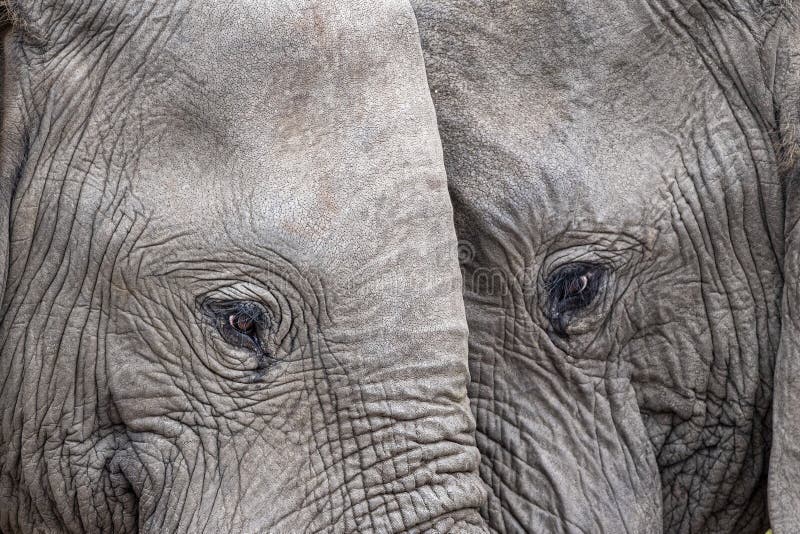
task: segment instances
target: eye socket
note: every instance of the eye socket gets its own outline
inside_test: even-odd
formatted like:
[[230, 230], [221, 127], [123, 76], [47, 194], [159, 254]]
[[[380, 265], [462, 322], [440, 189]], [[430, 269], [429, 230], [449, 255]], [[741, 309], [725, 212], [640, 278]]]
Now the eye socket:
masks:
[[593, 303], [600, 291], [606, 270], [599, 266], [588, 263], [573, 263], [560, 268], [550, 275], [545, 284], [548, 298], [547, 313], [552, 325], [557, 334], [564, 336], [571, 316], [576, 312], [587, 307]]
[[255, 352], [262, 358], [269, 359], [270, 357], [265, 345], [266, 338], [272, 327], [271, 316], [263, 306], [258, 303], [250, 301], [211, 301], [204, 305], [206, 313], [223, 339], [229, 344], [237, 348], [248, 349]]

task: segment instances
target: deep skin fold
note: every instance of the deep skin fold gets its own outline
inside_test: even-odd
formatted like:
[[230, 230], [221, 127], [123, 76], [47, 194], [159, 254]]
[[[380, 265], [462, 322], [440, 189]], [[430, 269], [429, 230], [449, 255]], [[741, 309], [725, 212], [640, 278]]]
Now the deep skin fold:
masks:
[[[481, 474], [491, 491], [483, 513], [493, 530], [504, 532], [764, 532], [767, 527], [767, 472], [770, 447], [773, 370], [779, 345], [785, 349], [781, 380], [789, 381], [797, 359], [793, 338], [781, 341], [781, 306], [785, 249], [785, 209], [796, 199], [785, 192], [795, 173], [797, 109], [798, 6], [791, 2], [713, 2], [620, 0], [601, 2], [419, 0], [414, 2], [442, 139], [462, 258], [470, 342], [471, 397], [481, 458]], [[607, 284], [584, 314], [576, 313], [557, 336], [549, 314], [547, 279], [562, 266], [591, 261], [607, 268]], [[796, 436], [791, 382], [787, 382], [779, 425], [787, 430], [782, 440], [781, 480], [770, 489], [775, 532], [797, 531]]]
[[[451, 212], [434, 115], [412, 10], [405, 2], [276, 2], [65, 1], [12, 3], [17, 26], [4, 40], [2, 177], [19, 176], [10, 206], [8, 272], [0, 331], [0, 532], [30, 532], [483, 531], [478, 510], [484, 499], [466, 391], [466, 332]], [[257, 352], [230, 343], [203, 314], [202, 301], [256, 302], [276, 320], [266, 340], [277, 363], [260, 370]]]

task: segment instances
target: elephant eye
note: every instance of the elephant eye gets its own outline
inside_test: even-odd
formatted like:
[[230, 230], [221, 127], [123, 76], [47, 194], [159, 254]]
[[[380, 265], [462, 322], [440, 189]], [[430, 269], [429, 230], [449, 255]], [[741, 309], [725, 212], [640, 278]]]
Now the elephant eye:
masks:
[[215, 301], [206, 304], [207, 315], [209, 315], [221, 336], [226, 342], [235, 347], [249, 349], [259, 353], [265, 353], [264, 339], [271, 326], [270, 316], [260, 304], [250, 301]]
[[605, 270], [599, 266], [587, 263], [572, 263], [557, 270], [546, 280], [546, 286], [548, 302], [547, 308], [548, 316], [556, 332], [560, 335], [565, 335], [568, 322], [573, 313], [589, 306], [596, 298], [601, 288]]

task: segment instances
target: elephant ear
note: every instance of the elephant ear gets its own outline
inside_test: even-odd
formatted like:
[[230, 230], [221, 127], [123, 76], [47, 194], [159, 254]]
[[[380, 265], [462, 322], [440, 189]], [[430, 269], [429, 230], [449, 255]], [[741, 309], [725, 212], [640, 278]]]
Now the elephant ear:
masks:
[[[0, 307], [3, 302], [8, 271], [10, 238], [10, 214], [12, 197], [15, 186], [15, 175], [8, 172], [7, 166], [3, 164], [0, 168], [3, 172], [0, 175]], [[13, 15], [4, 3], [0, 0], [0, 74], [0, 109], [2, 113], [0, 117], [0, 162], [9, 162], [9, 152], [14, 150], [9, 142], [5, 125], [7, 117], [6, 108], [5, 44], [8, 33], [12, 29]]]
[[3, 176], [0, 180], [0, 212], [0, 305], [2, 305], [7, 278], [9, 258], [10, 222], [11, 197], [13, 193], [13, 184], [11, 178]]
[[769, 477], [769, 504], [770, 520], [776, 534], [784, 532], [800, 533], [800, 176], [796, 174], [790, 178], [787, 189], [786, 232], [784, 271], [784, 284], [782, 308], [782, 329], [774, 376], [773, 409], [773, 439]]
[[[2, 307], [6, 297], [6, 288], [8, 281], [10, 254], [10, 231], [12, 202], [18, 179], [21, 162], [25, 159], [27, 151], [27, 136], [21, 136], [18, 126], [20, 110], [18, 90], [19, 69], [15, 57], [15, 45], [20, 43], [31, 44], [40, 47], [50, 41], [46, 2], [34, 0], [0, 0], [0, 321], [3, 315]], [[70, 0], [60, 0], [60, 4], [65, 10]]]
[[775, 534], [800, 532], [800, 9], [792, 7], [792, 13], [785, 19], [790, 30], [783, 43], [789, 43], [778, 55], [783, 58], [783, 82], [776, 86], [779, 105], [780, 137], [777, 151], [780, 174], [785, 184], [785, 198], [784, 283], [782, 301], [782, 329], [774, 373], [773, 410], [773, 437], [768, 485], [770, 521]]
[[12, 189], [11, 185], [11, 181], [4, 178], [2, 183], [0, 183], [0, 219], [0, 305], [2, 302], [3, 296], [5, 293], [5, 289], [8, 270], [10, 233], [9, 230], [9, 219]]

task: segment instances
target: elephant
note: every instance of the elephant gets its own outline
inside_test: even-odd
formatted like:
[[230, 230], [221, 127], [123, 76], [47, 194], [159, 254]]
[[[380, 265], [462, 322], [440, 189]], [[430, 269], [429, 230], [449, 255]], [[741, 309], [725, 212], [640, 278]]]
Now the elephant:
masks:
[[460, 251], [469, 334], [470, 397], [481, 458], [480, 473], [490, 492], [481, 512], [493, 532], [764, 533], [770, 524], [775, 534], [800, 532], [800, 319], [800, 186], [798, 121], [800, 113], [800, 5], [777, 0], [486, 0], [413, 0], [442, 141]]
[[199, 2], [187, 0], [6, 0], [3, 39], [0, 272], [3, 286], [0, 330], [0, 526], [1, 532], [446, 532], [486, 532], [480, 509], [486, 497], [468, 397], [467, 330], [454, 225], [436, 119], [414, 14], [409, 2], [394, 0], [238, 0]]

